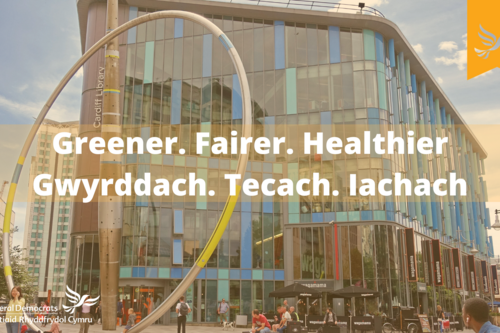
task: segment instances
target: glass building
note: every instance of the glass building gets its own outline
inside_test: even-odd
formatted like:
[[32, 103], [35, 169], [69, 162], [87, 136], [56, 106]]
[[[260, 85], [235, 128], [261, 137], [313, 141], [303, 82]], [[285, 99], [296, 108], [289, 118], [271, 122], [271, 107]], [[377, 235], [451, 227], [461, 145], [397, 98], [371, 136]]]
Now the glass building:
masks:
[[[314, 311], [323, 313], [328, 305], [341, 315], [351, 300], [331, 299], [326, 292], [355, 284], [382, 292], [379, 300], [358, 300], [350, 307], [358, 313], [382, 311], [390, 314], [393, 305], [409, 305], [431, 315], [439, 303], [448, 312], [460, 312], [462, 299], [476, 295], [491, 296], [481, 283], [481, 261], [493, 256], [493, 245], [487, 231], [490, 227], [486, 184], [483, 180], [485, 151], [395, 24], [379, 14], [340, 13], [332, 7], [297, 6], [290, 8], [278, 1], [259, 7], [255, 1], [224, 2], [192, 0], [184, 2], [158, 1], [143, 2], [136, 0], [119, 7], [120, 24], [150, 12], [173, 9], [199, 13], [220, 27], [233, 43], [242, 58], [248, 77], [253, 103], [253, 136], [287, 136], [287, 148], [296, 148], [294, 154], [259, 155], [252, 152], [246, 175], [257, 180], [311, 178], [314, 171], [330, 181], [340, 195], [273, 197], [241, 195], [225, 234], [204, 270], [185, 295], [194, 310], [187, 319], [192, 322], [217, 322], [217, 303], [224, 297], [231, 305], [230, 320], [255, 308], [272, 312], [282, 300], [267, 297], [271, 291], [297, 281], [325, 292]], [[126, 308], [133, 307], [139, 318], [148, 314], [164, 300], [189, 270], [204, 247], [222, 211], [229, 191], [224, 174], [236, 169], [237, 155], [196, 154], [196, 132], [203, 131], [230, 139], [231, 130], [239, 131], [242, 117], [241, 94], [234, 67], [222, 44], [201, 26], [181, 19], [164, 19], [143, 24], [120, 36], [121, 86], [124, 136], [180, 137], [172, 155], [124, 155], [122, 168], [137, 180], [149, 171], [153, 177], [175, 180], [194, 173], [216, 191], [216, 197], [128, 197], [123, 205], [123, 233], [120, 276], [120, 296]], [[409, 155], [306, 155], [298, 152], [304, 133], [314, 128], [328, 136], [348, 137], [359, 136], [366, 130], [377, 133], [414, 131], [417, 137], [449, 136], [443, 155]], [[68, 280], [72, 289], [93, 294], [99, 293], [99, 259], [97, 229], [97, 201], [86, 204], [75, 202], [74, 207]], [[455, 172], [467, 181], [467, 197], [350, 196], [349, 174], [379, 180], [392, 177], [400, 171], [409, 179], [428, 178], [431, 182]], [[100, 125], [95, 103], [99, 76], [104, 66], [104, 50], [99, 51], [84, 67], [80, 136], [100, 136]], [[81, 0], [77, 2], [83, 51], [89, 48], [105, 34], [106, 3]], [[75, 178], [99, 178], [99, 157], [90, 154], [78, 156]], [[442, 282], [436, 282], [432, 272], [435, 255], [431, 255], [431, 239], [440, 240]], [[452, 247], [461, 249], [464, 288], [460, 288], [453, 273]], [[407, 230], [414, 230], [415, 274], [408, 271]], [[175, 318], [175, 308], [157, 323], [168, 324]], [[474, 246], [480, 250], [469, 266], [468, 258]], [[468, 268], [476, 268], [477, 281], [470, 281]], [[305, 300], [298, 313], [304, 313], [313, 300]], [[182, 147], [186, 155], [177, 154]]]

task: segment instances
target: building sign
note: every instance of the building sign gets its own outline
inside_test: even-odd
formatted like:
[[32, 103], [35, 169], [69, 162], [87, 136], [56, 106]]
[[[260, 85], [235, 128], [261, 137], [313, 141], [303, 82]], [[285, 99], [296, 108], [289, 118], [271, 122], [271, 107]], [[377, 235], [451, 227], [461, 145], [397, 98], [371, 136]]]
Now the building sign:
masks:
[[453, 272], [454, 279], [455, 283], [455, 288], [458, 289], [462, 289], [462, 278], [461, 273], [462, 275], [460, 264], [460, 253], [458, 248], [454, 248], [450, 251], [452, 252]]
[[298, 283], [309, 288], [320, 290], [323, 289], [329, 289], [333, 290], [334, 288], [334, 282], [332, 281], [316, 281], [312, 280], [314, 281], [295, 281], [295, 283]]
[[487, 266], [487, 262], [483, 260], [481, 260], [482, 281], [483, 283], [483, 290], [486, 294], [490, 292], [489, 289], [488, 277]]
[[431, 241], [432, 249], [433, 266], [434, 276], [434, 280], [435, 286], [443, 286], [442, 266], [441, 263], [442, 262], [441, 257], [440, 241], [438, 239], [434, 239]]
[[468, 255], [467, 258], [468, 267], [469, 279], [469, 286], [471, 291], [478, 291], [477, 287], [476, 274], [475, 266], [474, 257], [473, 255]]
[[500, 293], [498, 281], [497, 266], [495, 265], [491, 265], [491, 273], [493, 292], [494, 290], [495, 295], [499, 295]]
[[99, 67], [99, 71], [97, 77], [98, 78], [94, 102], [94, 109], [95, 113], [94, 128], [98, 128], [101, 126], [102, 120], [103, 95], [104, 83], [104, 67]]
[[374, 318], [365, 316], [363, 317], [357, 317], [357, 316], [352, 318], [353, 330], [366, 331], [373, 331], [375, 327], [374, 324]]
[[406, 228], [405, 231], [406, 254], [407, 263], [408, 281], [413, 282], [417, 282], [418, 276], [417, 278], [416, 262], [415, 253], [414, 234], [414, 230], [411, 228]]
[[417, 282], [417, 291], [420, 293], [426, 293], [427, 291], [427, 287], [425, 283]]

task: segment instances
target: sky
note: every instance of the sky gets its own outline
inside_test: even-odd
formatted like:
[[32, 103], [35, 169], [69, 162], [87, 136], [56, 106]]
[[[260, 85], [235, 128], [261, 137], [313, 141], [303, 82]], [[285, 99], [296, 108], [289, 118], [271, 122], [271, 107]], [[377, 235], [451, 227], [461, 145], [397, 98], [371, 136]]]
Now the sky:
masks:
[[[0, 132], [0, 156], [4, 157], [0, 164], [0, 180], [10, 180], [22, 144], [35, 117], [59, 81], [81, 55], [80, 35], [75, 1], [61, 0], [22, 0], [4, 2], [0, 14], [0, 78]], [[396, 23], [466, 122], [474, 125], [473, 130], [489, 154], [486, 164], [490, 207], [500, 209], [500, 183], [497, 187], [493, 181], [500, 178], [500, 171], [495, 165], [500, 165], [500, 153], [495, 153], [496, 143], [487, 136], [497, 132], [494, 124], [500, 124], [500, 96], [498, 89], [500, 82], [499, 69], [494, 70], [468, 81], [466, 77], [467, 63], [467, 2], [463, 0], [365, 0], [366, 5], [374, 7], [383, 13], [386, 18]], [[79, 120], [82, 74], [81, 70], [67, 86], [49, 113], [48, 118], [60, 121]], [[19, 182], [14, 209], [16, 213], [16, 224], [21, 231], [14, 236], [14, 243], [22, 245], [28, 185], [28, 166], [26, 166]], [[492, 230], [490, 234], [496, 239], [495, 243], [500, 242], [500, 233]], [[343, 0], [344, 3], [358, 3], [358, 1]]]

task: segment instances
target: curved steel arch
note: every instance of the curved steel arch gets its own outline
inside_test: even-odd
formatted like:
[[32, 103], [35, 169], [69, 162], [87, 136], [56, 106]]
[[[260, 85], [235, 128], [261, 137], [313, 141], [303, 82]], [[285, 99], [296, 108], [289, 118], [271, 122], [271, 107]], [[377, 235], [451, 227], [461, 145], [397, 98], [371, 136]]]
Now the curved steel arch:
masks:
[[[200, 15], [188, 12], [172, 10], [151, 13], [134, 19], [122, 25], [110, 32], [91, 47], [71, 68], [59, 83], [41, 110], [33, 125], [23, 146], [14, 171], [8, 194], [4, 217], [3, 234], [3, 263], [5, 276], [8, 289], [10, 290], [14, 287], [14, 283], [10, 261], [9, 243], [11, 214], [18, 181], [30, 147], [37, 132], [51, 107], [65, 86], [84, 63], [101, 48], [114, 38], [131, 28], [143, 23], [164, 18], [182, 18], [200, 24], [209, 30], [213, 35], [219, 39], [229, 54], [236, 69], [241, 89], [243, 109], [242, 128], [242, 137], [247, 138], [251, 136], [251, 101], [249, 87], [243, 64], [235, 48], [225, 34], [214, 24]], [[248, 160], [248, 154], [240, 154], [235, 174], [241, 174], [240, 179], [236, 181], [237, 189], [236, 195], [228, 197], [226, 204], [219, 220], [208, 242], [197, 260], [186, 276], [179, 285], [160, 306], [129, 331], [132, 333], [141, 331], [159, 319], [184, 293], [205, 265], [215, 249], [226, 228], [238, 198]], [[40, 330], [25, 314], [26, 323], [36, 331]]]

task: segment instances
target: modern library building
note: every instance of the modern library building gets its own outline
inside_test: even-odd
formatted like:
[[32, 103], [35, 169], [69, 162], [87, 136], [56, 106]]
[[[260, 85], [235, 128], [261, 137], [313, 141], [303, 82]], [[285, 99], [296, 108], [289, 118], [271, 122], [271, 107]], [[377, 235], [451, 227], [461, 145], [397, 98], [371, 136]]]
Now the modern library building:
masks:
[[[241, 195], [218, 247], [185, 296], [193, 309], [188, 322], [217, 322], [217, 304], [223, 298], [230, 303], [230, 320], [240, 314], [251, 315], [251, 309], [274, 311], [283, 300], [268, 297], [270, 292], [295, 282], [323, 291], [321, 299], [304, 299], [298, 306], [299, 315], [308, 312], [322, 313], [330, 306], [340, 316], [350, 310], [358, 314], [383, 312], [391, 316], [393, 306], [412, 306], [420, 313], [434, 314], [439, 304], [449, 313], [460, 313], [463, 300], [477, 295], [489, 299], [493, 294], [490, 258], [495, 254], [488, 231], [491, 227], [484, 176], [486, 152], [398, 27], [377, 10], [310, 1], [276, 1], [128, 0], [119, 5], [119, 24], [159, 10], [182, 10], [200, 14], [223, 30], [242, 58], [251, 91], [253, 136], [287, 136], [286, 145], [297, 153], [260, 155], [252, 151], [245, 176], [259, 180], [289, 178], [295, 181], [320, 173], [340, 194], [281, 197]], [[241, 134], [242, 114], [241, 91], [236, 71], [222, 43], [201, 26], [182, 19], [160, 19], [137, 26], [120, 36], [120, 98], [124, 137], [179, 137], [172, 155], [127, 154], [122, 159], [123, 170], [138, 179], [151, 172], [152, 178], [179, 179], [193, 173], [206, 180], [208, 188], [216, 191], [215, 197], [134, 196], [124, 199], [119, 294], [126, 309], [132, 307], [140, 318], [150, 313], [173, 291], [198, 258], [223, 210], [229, 190], [223, 175], [235, 171], [238, 155], [196, 154], [196, 133], [202, 131], [230, 139], [232, 129]], [[344, 154], [303, 154], [300, 148], [306, 131], [344, 138], [363, 135], [364, 130], [374, 135], [393, 131], [402, 135], [412, 131], [415, 137], [449, 137], [442, 154]], [[96, 199], [90, 203], [75, 202], [73, 208], [67, 285], [80, 293], [99, 294], [99, 243]], [[376, 180], [394, 178], [397, 172], [413, 181], [422, 177], [432, 182], [439, 178], [449, 179], [453, 171], [467, 182], [467, 195], [360, 196], [359, 183], [353, 196], [349, 175]], [[100, 116], [94, 107], [105, 59], [102, 49], [85, 64], [79, 136], [101, 136]], [[106, 34], [106, 4], [96, 0], [77, 0], [82, 53]], [[99, 155], [77, 155], [75, 178], [99, 179]], [[380, 292], [376, 299], [337, 299], [328, 293], [347, 286], [359, 286]], [[175, 322], [175, 308], [158, 321], [159, 325]]]

